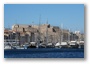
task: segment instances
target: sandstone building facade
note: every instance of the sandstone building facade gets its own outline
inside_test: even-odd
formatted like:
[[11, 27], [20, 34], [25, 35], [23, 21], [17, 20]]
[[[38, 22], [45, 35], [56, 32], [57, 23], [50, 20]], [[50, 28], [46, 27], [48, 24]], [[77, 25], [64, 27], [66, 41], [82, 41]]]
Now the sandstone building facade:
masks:
[[70, 36], [70, 39], [73, 40], [71, 36], [74, 35], [74, 37], [78, 37], [78, 35], [72, 34], [68, 31], [70, 30], [61, 29], [60, 27], [56, 26], [52, 26], [49, 24], [35, 25], [24, 25], [16, 24], [14, 25], [13, 25], [11, 30], [4, 30], [4, 39], [10, 39], [10, 37], [13, 39], [19, 40], [20, 44], [22, 44], [32, 42], [36, 42], [40, 41], [40, 43], [47, 43], [45, 42], [52, 43], [50, 42], [55, 43], [56, 43], [61, 41], [61, 37], [63, 34], [63, 41], [68, 41], [68, 36]]

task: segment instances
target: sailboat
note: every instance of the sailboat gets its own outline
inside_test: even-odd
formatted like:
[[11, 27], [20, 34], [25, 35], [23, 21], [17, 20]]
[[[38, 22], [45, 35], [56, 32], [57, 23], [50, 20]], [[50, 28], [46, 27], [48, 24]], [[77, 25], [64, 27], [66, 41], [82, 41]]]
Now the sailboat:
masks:
[[[55, 47], [56, 48], [61, 48], [61, 32], [59, 30], [59, 41], [58, 42], [54, 41], [56, 42]], [[56, 36], [55, 34], [54, 36]], [[55, 37], [55, 39], [56, 39], [56, 38]]]
[[70, 46], [70, 48], [78, 48], [78, 46], [77, 42], [74, 37], [74, 36], [72, 32], [71, 37], [72, 39], [69, 44]]
[[84, 48], [84, 42], [85, 41], [81, 40], [81, 35], [78, 40], [80, 41], [77, 41], [78, 45], [79, 45], [78, 48]]
[[27, 48], [27, 49], [32, 48], [37, 48], [36, 37], [35, 38], [34, 26], [34, 22], [32, 22], [32, 29], [33, 27], [31, 34], [31, 40], [28, 47]]
[[47, 24], [46, 31], [46, 48], [53, 48], [54, 47], [52, 41], [49, 42], [48, 39], [49, 39], [48, 28], [48, 18], [46, 24]]
[[41, 16], [40, 14], [39, 21], [38, 32], [37, 43], [36, 47], [39, 48], [45, 48], [45, 44], [41, 42], [41, 27], [40, 29], [41, 25]]
[[63, 23], [61, 26], [62, 30], [61, 28], [61, 40], [60, 44], [61, 48], [68, 48], [68, 45], [66, 41], [64, 41], [63, 36]]
[[[8, 29], [8, 35], [9, 33], [8, 40], [7, 38], [4, 42], [4, 49], [12, 49], [12, 46], [11, 42], [12, 44], [11, 37], [11, 31], [10, 33]], [[7, 28], [10, 29], [10, 27]]]
[[68, 39], [67, 44], [68, 42], [68, 48], [70, 48], [70, 42], [71, 44], [70, 37], [70, 30], [69, 28], [68, 35]]

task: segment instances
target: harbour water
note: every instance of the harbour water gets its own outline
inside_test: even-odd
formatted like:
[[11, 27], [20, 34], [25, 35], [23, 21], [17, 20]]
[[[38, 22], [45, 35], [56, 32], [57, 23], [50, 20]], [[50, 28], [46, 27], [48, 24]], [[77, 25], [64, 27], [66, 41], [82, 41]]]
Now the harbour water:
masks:
[[4, 50], [4, 58], [84, 58], [84, 49], [30, 49], [24, 50], [20, 49], [22, 50]]

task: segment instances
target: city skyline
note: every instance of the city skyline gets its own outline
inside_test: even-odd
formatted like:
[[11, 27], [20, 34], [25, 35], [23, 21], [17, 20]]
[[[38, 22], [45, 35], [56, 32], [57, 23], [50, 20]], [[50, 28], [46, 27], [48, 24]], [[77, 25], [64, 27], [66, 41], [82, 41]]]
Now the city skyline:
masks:
[[54, 26], [60, 26], [60, 24], [63, 24], [64, 26], [63, 28], [67, 29], [71, 29], [71, 31], [81, 30], [79, 31], [84, 32], [84, 5], [82, 4], [5, 4], [4, 7], [4, 27], [7, 28], [8, 28], [9, 25], [11, 27], [12, 25], [17, 23], [18, 24], [32, 24], [33, 21], [35, 25], [36, 24], [39, 24], [39, 18], [41, 14], [41, 24], [45, 24], [47, 20], [48, 17], [48, 23]]

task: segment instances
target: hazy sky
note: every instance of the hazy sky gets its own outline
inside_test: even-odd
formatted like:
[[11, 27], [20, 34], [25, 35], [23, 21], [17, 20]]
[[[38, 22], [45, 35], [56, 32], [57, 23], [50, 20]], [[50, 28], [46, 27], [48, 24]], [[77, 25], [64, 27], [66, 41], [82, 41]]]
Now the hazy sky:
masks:
[[68, 29], [72, 30], [70, 31], [81, 30], [79, 31], [84, 32], [84, 5], [82, 4], [5, 4], [4, 7], [4, 27], [7, 28], [10, 26], [11, 27], [12, 25], [17, 23], [18, 24], [32, 24], [32, 20], [34, 23], [35, 24], [39, 24], [39, 18], [41, 14], [41, 23], [44, 24], [46, 23], [48, 17], [48, 23], [54, 26], [61, 26], [59, 25], [63, 24], [63, 28]]

